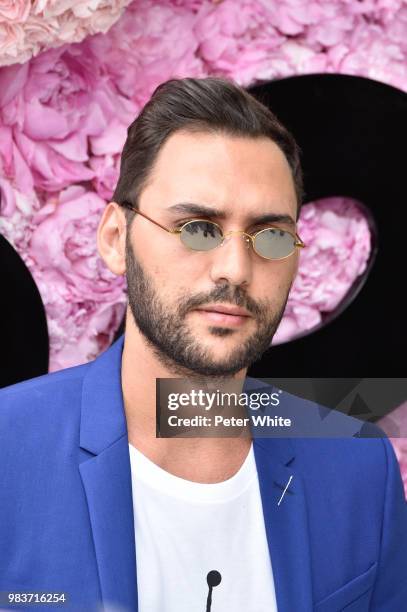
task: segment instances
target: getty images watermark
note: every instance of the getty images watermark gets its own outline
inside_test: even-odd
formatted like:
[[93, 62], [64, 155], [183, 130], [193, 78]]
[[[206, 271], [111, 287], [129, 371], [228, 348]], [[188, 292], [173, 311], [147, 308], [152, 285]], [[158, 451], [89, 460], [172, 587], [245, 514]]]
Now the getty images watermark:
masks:
[[204, 389], [184, 379], [157, 379], [157, 437], [205, 437], [235, 437], [249, 435], [252, 427], [282, 427], [286, 428], [291, 426], [291, 418], [278, 414], [273, 414], [269, 411], [279, 406], [282, 390], [278, 390], [248, 393], [242, 390], [243, 381], [230, 381], [217, 386], [215, 390], [208, 390], [208, 386]]
[[385, 413], [378, 413], [378, 406], [386, 405], [390, 408], [407, 397], [407, 386], [402, 379], [381, 379], [380, 395], [376, 379], [262, 379], [236, 379], [215, 381], [165, 378], [156, 381], [156, 437], [365, 437], [384, 437], [388, 435], [402, 436], [407, 434], [401, 431], [395, 432], [393, 424], [391, 433], [380, 427]]
[[[207, 392], [193, 389], [188, 393], [170, 393], [168, 397], [168, 410], [176, 411], [181, 407], [198, 407], [207, 412], [215, 408], [245, 406], [249, 411], [257, 411], [262, 406], [278, 406], [280, 402], [280, 391], [273, 393], [259, 393], [255, 394], [222, 392], [218, 389], [214, 392]], [[259, 414], [241, 417], [233, 415], [215, 414], [212, 418], [206, 415], [198, 414], [191, 417], [172, 415], [168, 416], [168, 425], [172, 427], [187, 426], [220, 427], [239, 427], [248, 426], [250, 419], [255, 426], [283, 426], [288, 428], [291, 424], [291, 420], [278, 415], [274, 416]]]

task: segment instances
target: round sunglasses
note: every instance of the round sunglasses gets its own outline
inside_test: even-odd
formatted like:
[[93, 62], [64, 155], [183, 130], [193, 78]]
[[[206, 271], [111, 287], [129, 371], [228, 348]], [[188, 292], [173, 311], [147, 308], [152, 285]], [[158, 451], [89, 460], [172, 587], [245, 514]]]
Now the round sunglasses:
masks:
[[251, 242], [254, 250], [260, 257], [270, 260], [281, 260], [293, 254], [296, 248], [305, 248], [306, 246], [297, 234], [271, 225], [252, 234], [247, 233], [241, 230], [224, 233], [221, 227], [215, 222], [203, 219], [192, 219], [175, 228], [167, 228], [132, 206], [129, 202], [124, 200], [123, 205], [170, 233], [179, 235], [182, 243], [189, 249], [195, 251], [209, 251], [223, 245], [226, 236], [233, 234], [243, 234], [247, 243]]

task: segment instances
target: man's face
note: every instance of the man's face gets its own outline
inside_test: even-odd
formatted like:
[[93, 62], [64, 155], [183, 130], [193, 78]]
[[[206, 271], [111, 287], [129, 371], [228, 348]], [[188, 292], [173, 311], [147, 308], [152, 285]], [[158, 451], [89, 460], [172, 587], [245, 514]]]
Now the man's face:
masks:
[[[277, 261], [267, 260], [256, 254], [241, 234], [229, 236], [223, 245], [206, 252], [191, 251], [183, 245], [178, 235], [171, 234], [137, 214], [126, 237], [126, 271], [129, 305], [136, 324], [159, 361], [176, 375], [190, 376], [230, 377], [247, 368], [267, 350], [281, 319], [298, 266], [298, 250], [288, 258]], [[252, 219], [272, 212], [296, 218], [296, 196], [291, 172], [285, 156], [270, 139], [250, 139], [202, 133], [192, 134], [177, 132], [171, 136], [161, 148], [148, 185], [142, 193], [139, 202], [140, 210], [169, 229], [199, 215], [168, 210], [175, 204], [188, 202], [214, 208], [225, 214], [225, 219], [205, 216], [221, 225], [224, 232], [242, 230], [252, 233], [271, 224], [254, 225]], [[237, 319], [232, 317], [219, 321], [197, 309], [210, 306], [238, 306], [247, 310], [251, 316]], [[282, 229], [293, 230], [287, 223], [273, 223]]]

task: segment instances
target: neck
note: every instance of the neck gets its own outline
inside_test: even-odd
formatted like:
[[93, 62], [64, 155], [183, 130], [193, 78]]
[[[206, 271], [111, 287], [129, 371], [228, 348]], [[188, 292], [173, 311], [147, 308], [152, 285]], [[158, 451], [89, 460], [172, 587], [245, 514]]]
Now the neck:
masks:
[[[122, 358], [121, 379], [124, 407], [126, 418], [129, 442], [136, 448], [155, 463], [172, 474], [192, 481], [212, 483], [225, 480], [233, 476], [241, 466], [249, 451], [252, 437], [246, 429], [240, 437], [229, 438], [190, 437], [156, 438], [156, 378], [178, 378], [180, 374], [176, 374], [161, 363], [136, 326], [131, 316], [127, 313], [125, 334]], [[234, 392], [243, 387], [246, 370], [242, 370], [233, 380]], [[217, 383], [216, 379], [199, 377], [204, 388], [214, 389]], [[189, 373], [185, 371], [185, 378], [190, 377]], [[194, 372], [191, 387], [196, 376]], [[185, 384], [181, 390], [185, 392]]]

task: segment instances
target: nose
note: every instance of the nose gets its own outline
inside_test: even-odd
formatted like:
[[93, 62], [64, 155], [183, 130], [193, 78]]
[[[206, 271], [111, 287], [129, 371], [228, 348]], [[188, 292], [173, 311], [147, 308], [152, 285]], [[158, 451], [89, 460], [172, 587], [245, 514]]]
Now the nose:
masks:
[[211, 279], [215, 284], [221, 279], [227, 280], [229, 284], [237, 285], [248, 284], [252, 281], [252, 257], [250, 239], [243, 231], [234, 231], [225, 233], [224, 241], [218, 248], [213, 250], [213, 255], [211, 267]]

